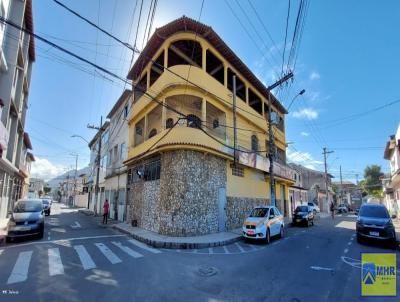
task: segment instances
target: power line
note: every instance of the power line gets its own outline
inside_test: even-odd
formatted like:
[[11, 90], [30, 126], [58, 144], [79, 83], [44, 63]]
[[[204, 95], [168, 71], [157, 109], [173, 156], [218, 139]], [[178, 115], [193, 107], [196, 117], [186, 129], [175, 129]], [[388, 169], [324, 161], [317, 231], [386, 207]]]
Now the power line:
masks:
[[288, 28], [290, 13], [291, 2], [292, 1], [288, 0], [288, 8], [286, 20], [286, 27], [285, 34], [284, 45], [282, 57], [282, 65], [281, 72], [283, 75], [283, 71], [285, 60], [285, 56], [287, 40]]

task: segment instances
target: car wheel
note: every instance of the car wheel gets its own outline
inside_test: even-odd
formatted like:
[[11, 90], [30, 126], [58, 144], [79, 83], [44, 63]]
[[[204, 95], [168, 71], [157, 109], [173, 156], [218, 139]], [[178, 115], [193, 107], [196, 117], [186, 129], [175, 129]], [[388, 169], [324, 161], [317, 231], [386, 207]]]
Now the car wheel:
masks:
[[362, 243], [362, 238], [358, 233], [357, 235], [357, 241], [358, 243]]
[[280, 238], [282, 238], [284, 237], [284, 228], [285, 227], [281, 226], [280, 231], [280, 236], [279, 234]]
[[270, 232], [268, 228], [266, 232], [266, 236], [265, 240], [267, 244], [269, 244], [271, 239], [270, 236]]
[[10, 243], [12, 240], [12, 238], [7, 236], [6, 237], [6, 243]]

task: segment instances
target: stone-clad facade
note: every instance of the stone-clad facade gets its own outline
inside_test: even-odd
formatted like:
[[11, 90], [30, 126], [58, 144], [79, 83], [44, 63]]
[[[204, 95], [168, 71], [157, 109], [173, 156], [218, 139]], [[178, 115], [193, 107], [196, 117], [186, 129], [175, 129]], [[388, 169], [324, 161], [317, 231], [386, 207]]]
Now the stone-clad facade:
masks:
[[[174, 236], [187, 236], [213, 233], [218, 231], [218, 189], [226, 187], [226, 160], [213, 155], [195, 151], [179, 150], [161, 154], [161, 168], [160, 179], [148, 181], [138, 178], [129, 185], [128, 213], [129, 217], [128, 221], [134, 220], [139, 227], [162, 234]], [[132, 170], [137, 171], [141, 166], [135, 166]]]
[[226, 212], [227, 218], [226, 229], [230, 230], [241, 227], [246, 217], [250, 214], [254, 207], [264, 205], [270, 204], [269, 199], [255, 198], [231, 197], [227, 196]]

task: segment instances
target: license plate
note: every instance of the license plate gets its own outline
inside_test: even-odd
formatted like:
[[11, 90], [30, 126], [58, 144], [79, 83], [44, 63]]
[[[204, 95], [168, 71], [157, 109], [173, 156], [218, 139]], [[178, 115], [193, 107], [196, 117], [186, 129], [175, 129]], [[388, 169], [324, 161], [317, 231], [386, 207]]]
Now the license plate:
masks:
[[300, 219], [296, 219], [297, 222], [300, 222], [302, 220]]
[[372, 236], [379, 236], [379, 232], [370, 232], [368, 233]]
[[249, 230], [248, 229], [247, 234], [252, 235], [254, 234], [254, 231], [253, 230]]
[[21, 226], [16, 228], [18, 229], [16, 230], [22, 231], [26, 231], [31, 230], [31, 227], [27, 226]]

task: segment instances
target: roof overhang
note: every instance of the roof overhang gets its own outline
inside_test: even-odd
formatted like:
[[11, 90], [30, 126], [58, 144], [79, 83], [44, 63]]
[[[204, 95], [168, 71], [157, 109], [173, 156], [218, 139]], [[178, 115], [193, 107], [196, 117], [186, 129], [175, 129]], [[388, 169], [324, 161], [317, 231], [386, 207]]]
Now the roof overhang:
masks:
[[28, 133], [26, 132], [24, 132], [24, 143], [27, 148], [28, 149], [32, 150], [32, 146], [30, 138]]
[[[33, 33], [34, 32], [33, 21], [32, 4], [32, 0], [27, 0], [25, 9], [25, 13], [24, 18], [26, 29]], [[29, 56], [32, 61], [35, 61], [35, 43], [34, 38], [31, 34], [30, 36], [29, 50]]]

